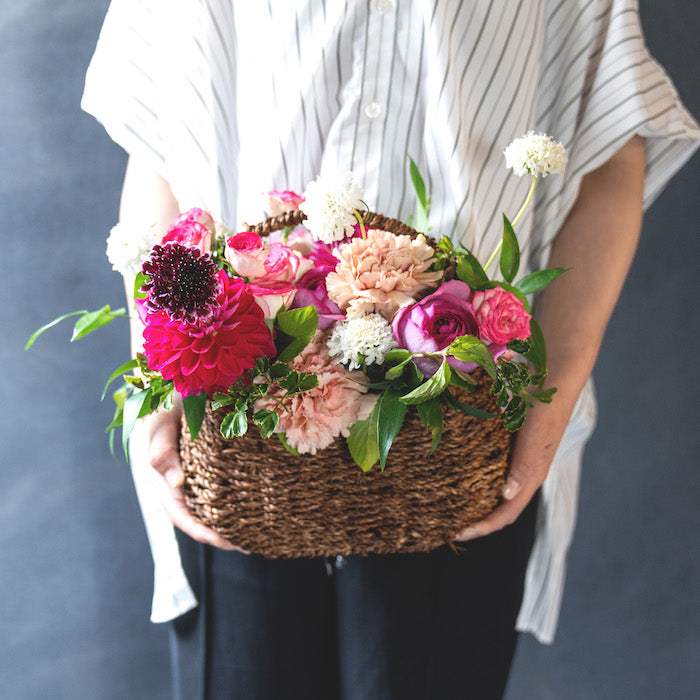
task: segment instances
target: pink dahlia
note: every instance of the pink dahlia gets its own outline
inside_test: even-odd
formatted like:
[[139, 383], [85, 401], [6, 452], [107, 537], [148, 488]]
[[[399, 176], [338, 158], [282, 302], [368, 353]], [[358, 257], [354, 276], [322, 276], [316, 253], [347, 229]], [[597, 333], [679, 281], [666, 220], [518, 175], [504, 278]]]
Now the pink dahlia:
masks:
[[172, 318], [165, 310], [150, 312], [144, 302], [137, 301], [139, 315], [144, 324], [144, 351], [149, 361], [149, 368], [160, 372], [165, 379], [172, 379], [177, 390], [184, 396], [205, 392], [211, 396], [216, 391], [224, 392], [247, 370], [253, 367], [258, 358], [274, 356], [276, 350], [269, 330], [264, 321], [264, 314], [242, 280], [228, 278], [224, 271], [219, 271], [217, 276], [220, 287], [211, 321], [205, 325], [185, 323]]
[[326, 448], [339, 436], [347, 437], [350, 428], [356, 421], [366, 418], [371, 412], [377, 397], [366, 393], [369, 380], [361, 371], [349, 371], [331, 359], [325, 344], [325, 335], [318, 331], [312, 341], [290, 364], [294, 370], [301, 372], [312, 372], [318, 376], [318, 387], [302, 394], [283, 398], [286, 391], [273, 384], [267, 395], [256, 402], [255, 408], [274, 410], [280, 415], [276, 431], [284, 433], [289, 444], [300, 452], [315, 454], [318, 450]]
[[406, 235], [396, 235], [379, 229], [372, 229], [367, 232], [367, 239], [354, 238], [337, 249], [339, 261], [334, 271], [329, 273], [326, 279], [326, 285], [329, 297], [343, 310], [356, 310], [366, 313], [377, 311], [390, 321], [399, 308], [413, 302], [418, 295], [436, 284], [444, 276], [442, 271], [428, 271], [434, 260], [434, 251], [422, 234], [413, 239]]

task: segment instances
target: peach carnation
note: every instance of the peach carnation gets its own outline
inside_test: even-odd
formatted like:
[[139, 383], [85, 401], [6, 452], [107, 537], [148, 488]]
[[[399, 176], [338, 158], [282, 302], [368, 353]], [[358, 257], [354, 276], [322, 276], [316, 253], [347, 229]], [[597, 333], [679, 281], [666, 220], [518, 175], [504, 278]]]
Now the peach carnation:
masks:
[[275, 410], [280, 418], [275, 432], [284, 433], [289, 444], [301, 453], [315, 454], [318, 450], [326, 448], [339, 436], [347, 437], [351, 426], [357, 421], [366, 418], [371, 412], [377, 397], [373, 394], [366, 394], [369, 380], [361, 371], [349, 371], [331, 359], [325, 344], [325, 335], [318, 331], [309, 345], [289, 363], [293, 369], [300, 372], [311, 372], [318, 376], [318, 386], [310, 391], [284, 398], [285, 391], [273, 383], [267, 395], [256, 402], [255, 409]]
[[339, 246], [337, 254], [340, 260], [334, 272], [329, 273], [326, 283], [329, 296], [343, 311], [368, 313], [377, 311], [390, 321], [399, 308], [413, 302], [420, 293], [435, 285], [443, 275], [442, 271], [428, 271], [434, 260], [434, 251], [422, 234], [414, 239], [406, 235], [397, 235], [378, 229], [372, 229], [367, 232], [367, 238], [354, 238], [349, 243]]

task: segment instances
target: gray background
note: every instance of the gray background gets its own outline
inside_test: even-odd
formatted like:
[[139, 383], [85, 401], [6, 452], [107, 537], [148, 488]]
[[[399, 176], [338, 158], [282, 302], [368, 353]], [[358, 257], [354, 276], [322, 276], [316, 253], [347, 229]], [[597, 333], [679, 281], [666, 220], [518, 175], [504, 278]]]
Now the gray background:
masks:
[[[110, 402], [97, 402], [104, 379], [128, 354], [125, 328], [117, 324], [71, 347], [66, 326], [55, 329], [26, 354], [21, 347], [33, 328], [68, 310], [123, 303], [120, 281], [104, 258], [104, 238], [115, 220], [125, 156], [78, 107], [84, 75], [107, 4], [106, 0], [0, 0], [0, 312], [2, 320], [2, 476], [0, 495], [0, 697], [12, 699], [168, 698], [169, 688], [166, 628], [148, 623], [151, 589], [150, 559], [126, 465], [110, 458], [102, 432], [112, 416]], [[600, 426], [586, 453], [578, 528], [571, 555], [560, 628], [553, 647], [541, 647], [529, 636], [520, 642], [508, 698], [697, 698], [700, 639], [698, 460], [696, 343], [700, 337], [696, 300], [700, 241], [696, 222], [700, 176], [697, 155], [662, 195], [647, 216], [640, 251], [610, 327], [596, 371], [600, 404]], [[696, 0], [642, 1], [642, 16], [652, 53], [666, 67], [691, 111], [700, 116], [697, 70], [700, 11]]]

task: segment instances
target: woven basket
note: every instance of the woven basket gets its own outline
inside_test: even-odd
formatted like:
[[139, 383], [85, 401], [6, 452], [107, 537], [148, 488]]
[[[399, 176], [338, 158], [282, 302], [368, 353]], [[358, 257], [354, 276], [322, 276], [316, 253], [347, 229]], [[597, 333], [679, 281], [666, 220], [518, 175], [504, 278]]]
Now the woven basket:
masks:
[[[490, 513], [499, 502], [512, 448], [512, 436], [505, 430], [500, 419], [477, 419], [446, 407], [442, 439], [435, 453], [430, 457], [432, 439], [413, 406], [407, 410], [405, 422], [390, 451], [384, 472], [377, 467], [364, 474], [351, 459], [343, 438], [316, 455], [291, 456], [277, 438], [262, 439], [254, 427], [243, 437], [229, 440], [222, 437], [219, 429], [226, 410], [212, 411], [208, 405], [201, 431], [193, 443], [183, 419], [180, 449], [185, 475], [184, 489], [187, 503], [196, 518], [241, 548], [270, 557], [304, 557], [378, 553], [425, 552], [451, 542], [456, 533]], [[477, 408], [498, 412], [485, 380], [487, 375], [476, 371], [473, 376], [482, 383], [474, 393], [457, 396]], [[299, 212], [291, 212], [248, 228], [263, 235], [286, 226], [297, 226], [303, 219]], [[365, 217], [366, 226], [416, 236], [416, 232], [400, 222], [369, 213]]]

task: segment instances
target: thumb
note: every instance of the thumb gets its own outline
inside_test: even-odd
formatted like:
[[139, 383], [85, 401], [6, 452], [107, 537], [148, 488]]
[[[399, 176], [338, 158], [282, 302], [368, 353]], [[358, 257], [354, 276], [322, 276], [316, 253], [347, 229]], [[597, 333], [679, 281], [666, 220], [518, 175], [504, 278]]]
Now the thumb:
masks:
[[173, 413], [156, 413], [152, 418], [148, 451], [148, 460], [151, 466], [162, 475], [171, 487], [176, 488], [182, 485], [184, 474], [182, 470], [178, 446], [179, 418]]

